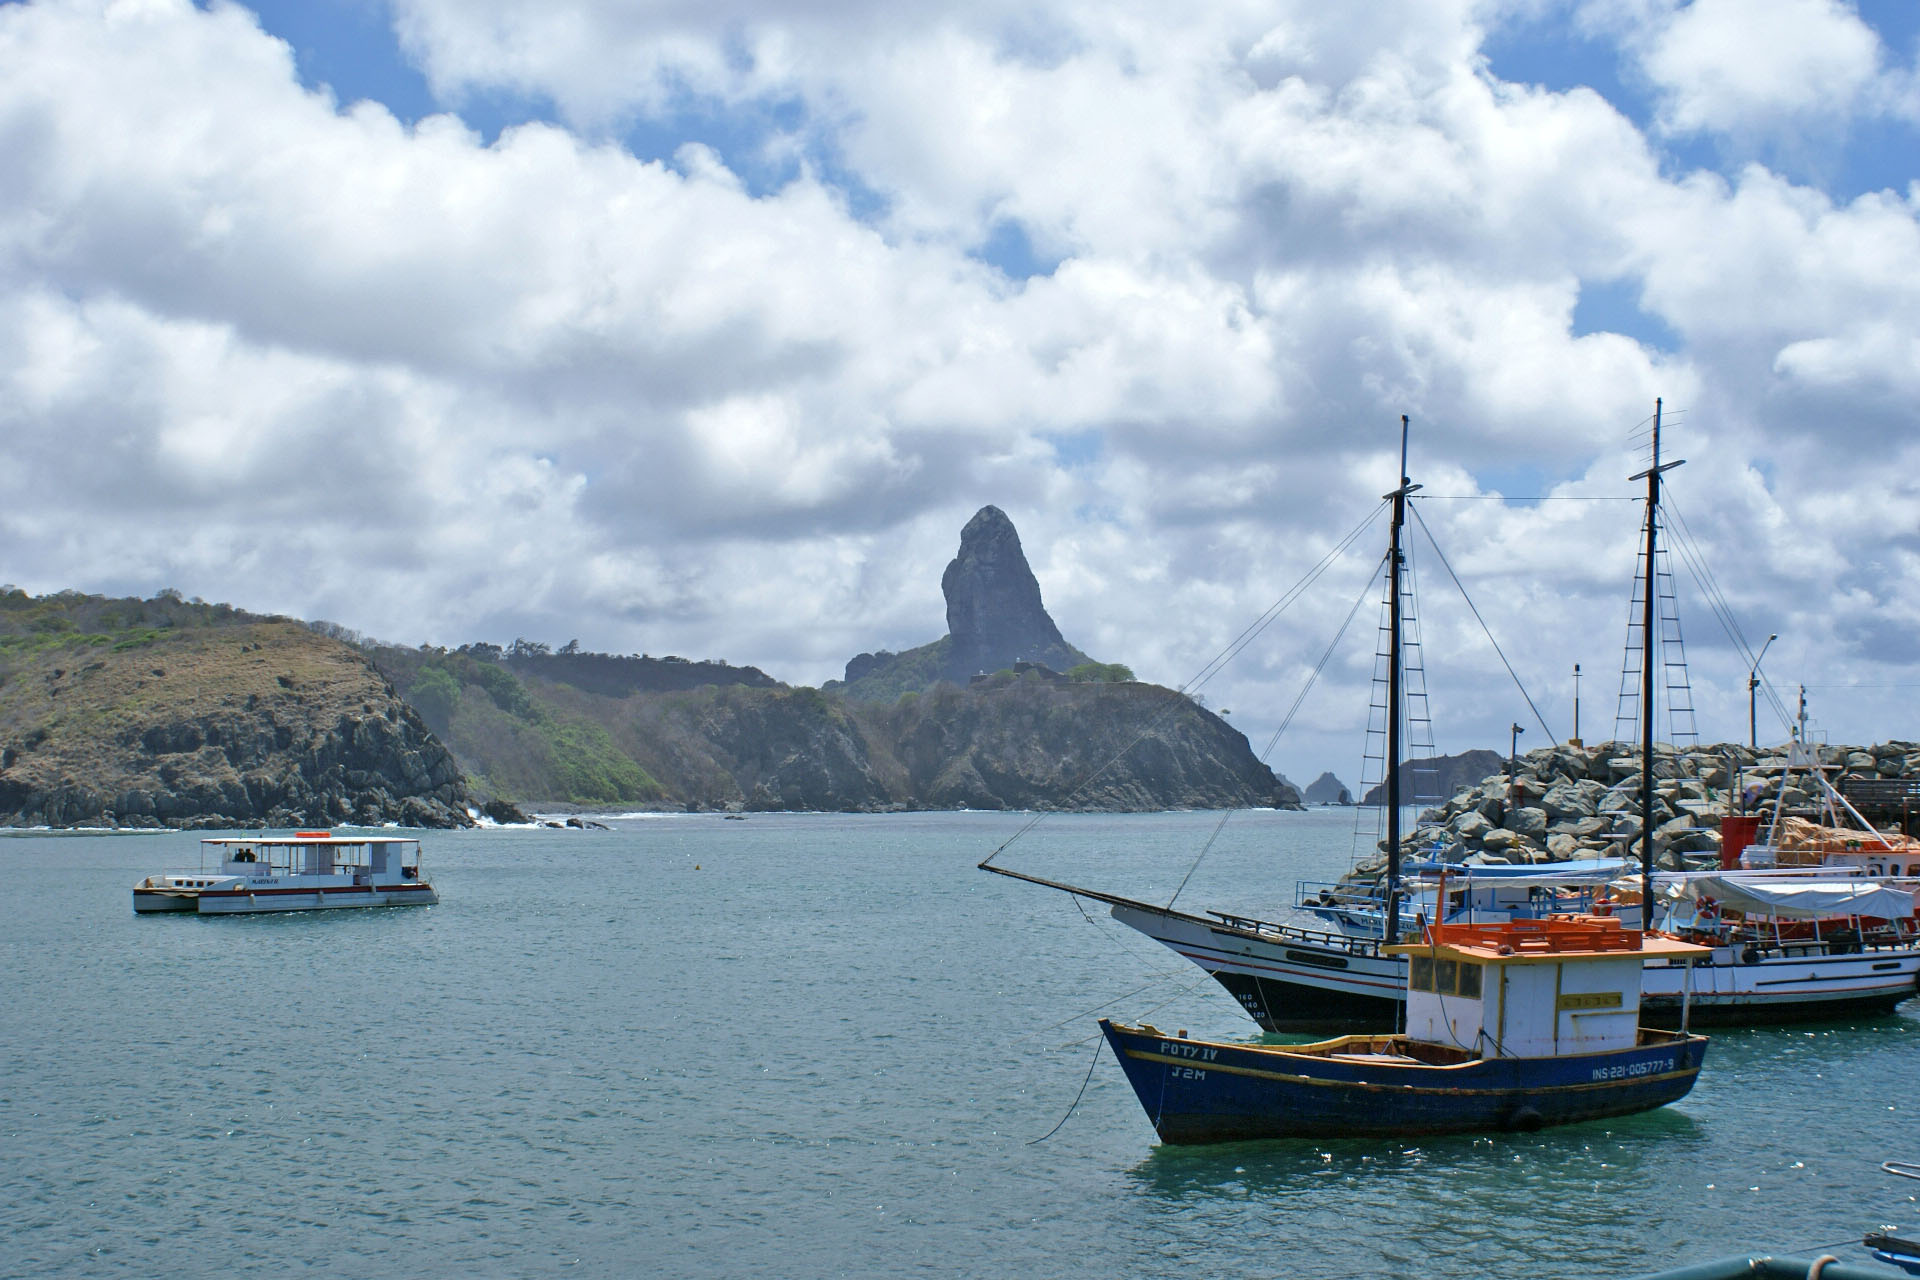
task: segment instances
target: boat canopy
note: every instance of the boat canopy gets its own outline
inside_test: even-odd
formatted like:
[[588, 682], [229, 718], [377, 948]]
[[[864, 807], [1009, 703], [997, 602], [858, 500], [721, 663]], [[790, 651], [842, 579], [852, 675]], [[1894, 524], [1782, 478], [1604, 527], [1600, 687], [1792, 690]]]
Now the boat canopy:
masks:
[[1728, 876], [1691, 876], [1675, 885], [1675, 893], [1696, 899], [1711, 898], [1723, 907], [1753, 914], [1799, 919], [1861, 916], [1882, 919], [1901, 919], [1914, 914], [1914, 893], [1859, 879], [1801, 879], [1759, 880]]
[[1634, 864], [1619, 858], [1601, 858], [1532, 865], [1481, 865], [1455, 864], [1429, 861], [1409, 864], [1407, 874], [1434, 879], [1443, 872], [1451, 879], [1522, 886], [1545, 885], [1595, 885], [1607, 883], [1629, 871]]

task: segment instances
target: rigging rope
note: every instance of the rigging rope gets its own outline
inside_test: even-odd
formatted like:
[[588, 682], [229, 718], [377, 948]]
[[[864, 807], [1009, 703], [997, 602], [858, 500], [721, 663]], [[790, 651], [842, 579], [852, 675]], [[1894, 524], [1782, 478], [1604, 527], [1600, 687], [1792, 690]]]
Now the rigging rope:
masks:
[[1552, 732], [1486, 623], [1416, 506], [1412, 509], [1415, 518], [1441, 562], [1490, 642], [1550, 743], [1558, 742], [1559, 738]]
[[[1371, 573], [1340, 628], [1319, 659], [1280, 724], [1274, 731], [1258, 757], [1263, 762], [1268, 760], [1350, 627], [1361, 606], [1371, 594], [1374, 577]], [[1234, 810], [1226, 810], [1165, 906], [1170, 910], [1214, 844]]]
[[[1709, 607], [1740, 654], [1752, 667], [1756, 666], [1756, 655], [1741, 630], [1731, 606], [1691, 532], [1669, 495], [1663, 505], [1672, 515], [1671, 532], [1675, 535], [1672, 540], [1680, 549], [1683, 560], [1708, 603]], [[1765, 690], [1770, 707], [1786, 729], [1792, 730], [1793, 718], [1769, 679], [1759, 674], [1760, 686]]]
[[[1384, 502], [1357, 525], [1296, 583], [1187, 682], [1178, 687], [1175, 693], [1190, 696], [1215, 676], [1310, 588], [1378, 518], [1389, 504]], [[1121, 760], [1136, 746], [1166, 723], [1178, 708], [1178, 702], [1170, 701], [1164, 709], [1147, 723], [1131, 740], [1103, 764], [1083, 778], [1067, 795], [1072, 800]], [[987, 869], [993, 861], [1056, 810], [1038, 812], [976, 866]]]

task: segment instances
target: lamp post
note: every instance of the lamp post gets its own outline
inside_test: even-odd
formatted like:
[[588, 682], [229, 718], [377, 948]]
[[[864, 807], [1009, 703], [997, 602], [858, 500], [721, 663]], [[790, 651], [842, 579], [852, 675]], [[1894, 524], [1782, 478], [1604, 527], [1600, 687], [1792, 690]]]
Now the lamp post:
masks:
[[1517, 738], [1526, 730], [1515, 722], [1511, 727], [1510, 747], [1508, 771], [1509, 785], [1509, 808], [1515, 804], [1517, 783]]
[[1581, 667], [1580, 663], [1575, 663], [1573, 669], [1573, 684], [1574, 688], [1573, 703], [1573, 736], [1569, 745], [1577, 747], [1583, 746], [1579, 725], [1580, 713], [1580, 691]]
[[1777, 638], [1777, 634], [1770, 634], [1760, 653], [1756, 657], [1750, 671], [1749, 683], [1750, 717], [1750, 748], [1757, 750], [1756, 695], [1758, 682], [1757, 673], [1766, 652], [1773, 641]]

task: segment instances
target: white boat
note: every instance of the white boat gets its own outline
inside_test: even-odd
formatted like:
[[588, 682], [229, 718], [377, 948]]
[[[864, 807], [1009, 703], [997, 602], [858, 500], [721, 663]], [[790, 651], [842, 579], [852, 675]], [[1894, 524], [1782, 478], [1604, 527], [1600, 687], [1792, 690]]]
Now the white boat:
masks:
[[147, 877], [132, 889], [135, 913], [194, 912], [201, 914], [238, 914], [437, 904], [438, 894], [422, 874], [420, 842], [413, 838], [382, 836], [336, 836], [326, 831], [307, 831], [288, 836], [224, 837], [201, 840], [202, 868], [197, 871], [173, 871]]
[[[1318, 1030], [1395, 1031], [1404, 1019], [1407, 961], [1385, 943], [1417, 935], [1414, 921], [1488, 920], [1472, 914], [1509, 893], [1512, 902], [1490, 918], [1512, 920], [1555, 908], [1554, 865], [1506, 868], [1458, 867], [1423, 900], [1411, 899], [1399, 865], [1398, 793], [1389, 789], [1385, 804], [1387, 873], [1376, 901], [1299, 901], [1331, 929], [1217, 911], [1196, 914], [982, 864], [982, 868], [1106, 903], [1113, 918], [1187, 958], [1214, 977], [1265, 1030], [1279, 1032]], [[1869, 910], [1858, 907], [1822, 917], [1768, 915], [1758, 900], [1742, 922], [1747, 927], [1694, 967], [1692, 1019], [1703, 1024], [1773, 1023], [1882, 1014], [1920, 993], [1920, 947], [1911, 892], [1892, 890]], [[1674, 1026], [1682, 1014], [1685, 967], [1651, 959], [1644, 974], [1641, 1010], [1646, 1020]], [[1895, 845], [1875, 832], [1844, 832], [1845, 854], [1867, 870], [1912, 875], [1920, 857], [1895, 860]], [[1653, 831], [1653, 691], [1642, 684], [1641, 831]], [[1649, 479], [1645, 596], [1653, 600], [1659, 474], [1676, 463], [1661, 465], [1657, 413], [1653, 468], [1639, 477]], [[1638, 892], [1606, 908], [1627, 927], [1639, 927], [1642, 901], [1653, 897], [1652, 851], [1642, 843]], [[1576, 886], [1599, 864], [1562, 864]], [[1804, 769], [1818, 754], [1798, 741], [1791, 763]], [[1396, 720], [1388, 716], [1388, 758], [1397, 759]], [[1403, 609], [1390, 610], [1395, 646]], [[1402, 599], [1396, 567], [1388, 600]], [[1397, 527], [1388, 565], [1400, 564]], [[1650, 681], [1654, 663], [1642, 662], [1643, 681]], [[1397, 679], [1398, 662], [1388, 662], [1389, 679]], [[1824, 795], [1839, 798], [1822, 777]]]
[[[1662, 874], [1656, 892], [1686, 904], [1658, 922], [1675, 934], [1715, 945], [1713, 954], [1692, 968], [1692, 1019], [1703, 1025], [1778, 1023], [1883, 1014], [1920, 993], [1920, 935], [1912, 891], [1831, 867], [1802, 872]], [[1349, 936], [1223, 913], [1200, 916], [1073, 888], [1069, 890], [1107, 902], [1112, 916], [1207, 970], [1267, 1031], [1296, 1031], [1314, 1028], [1392, 1030], [1400, 1024], [1405, 960], [1385, 950], [1379, 939]], [[1528, 868], [1458, 868], [1448, 881], [1448, 920], [1474, 919], [1474, 903], [1485, 911], [1488, 887], [1511, 892], [1530, 882], [1535, 893], [1557, 870], [1551, 864]], [[1643, 977], [1643, 1014], [1650, 1022], [1674, 1026], [1683, 1005], [1684, 970], [1653, 959]], [[1710, 921], [1697, 914], [1702, 897], [1717, 906]], [[1476, 918], [1525, 918], [1524, 908]]]

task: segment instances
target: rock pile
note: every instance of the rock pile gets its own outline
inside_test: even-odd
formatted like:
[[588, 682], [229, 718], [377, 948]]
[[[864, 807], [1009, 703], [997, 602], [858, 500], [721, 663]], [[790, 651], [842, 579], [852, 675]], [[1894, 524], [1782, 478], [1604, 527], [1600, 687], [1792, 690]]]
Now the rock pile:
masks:
[[[1511, 777], [1503, 770], [1456, 792], [1443, 806], [1425, 811], [1402, 845], [1403, 854], [1469, 865], [1543, 863], [1595, 857], [1639, 857], [1641, 832], [1641, 759], [1638, 744], [1610, 742], [1587, 748], [1563, 745], [1535, 750], [1518, 759]], [[1652, 848], [1657, 866], [1674, 868], [1716, 865], [1720, 846], [1719, 820], [1730, 812], [1772, 810], [1778, 798], [1786, 811], [1810, 810], [1819, 803], [1818, 784], [1805, 769], [1790, 771], [1782, 749], [1722, 744], [1677, 751], [1662, 744], [1655, 750]], [[1920, 744], [1896, 740], [1869, 748], [1819, 747], [1829, 780], [1920, 778]], [[1385, 868], [1384, 852], [1356, 866], [1357, 878], [1375, 879]]]

